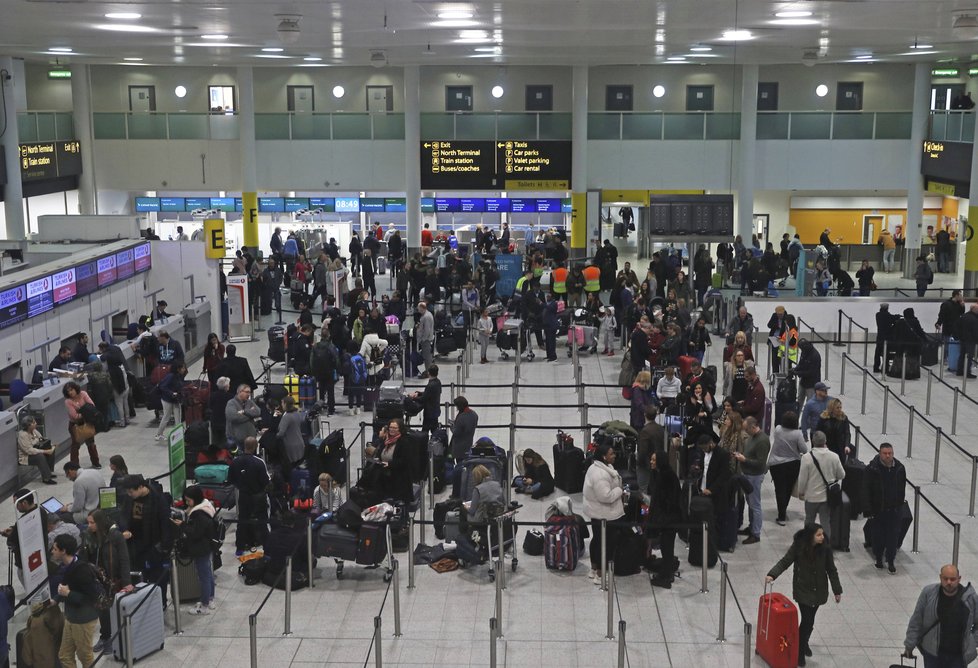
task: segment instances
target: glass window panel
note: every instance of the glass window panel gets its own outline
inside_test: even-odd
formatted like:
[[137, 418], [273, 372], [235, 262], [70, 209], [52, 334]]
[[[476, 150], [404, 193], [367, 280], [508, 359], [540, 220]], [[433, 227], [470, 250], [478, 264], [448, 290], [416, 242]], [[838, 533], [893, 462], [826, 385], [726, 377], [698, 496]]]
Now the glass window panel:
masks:
[[455, 119], [456, 125], [456, 139], [463, 140], [492, 140], [496, 138], [495, 114], [457, 114]]
[[795, 112], [791, 116], [791, 134], [790, 138], [794, 140], [803, 139], [829, 139], [831, 132], [831, 112], [800, 113]]
[[255, 113], [255, 135], [257, 140], [285, 140], [289, 139], [289, 115], [286, 113], [263, 113], [261, 114]]
[[757, 118], [757, 139], [763, 140], [788, 139], [788, 133], [790, 113], [758, 113]]
[[127, 119], [129, 131], [128, 135], [129, 139], [166, 139], [166, 119], [165, 114], [147, 113], [140, 113], [138, 114], [127, 114]]
[[572, 123], [571, 114], [565, 113], [541, 113], [539, 119], [539, 138], [547, 140], [570, 140], [572, 137]]
[[450, 140], [455, 138], [454, 129], [454, 118], [455, 114], [447, 113], [421, 113], [421, 139]]
[[169, 138], [174, 139], [187, 140], [208, 139], [209, 135], [208, 131], [207, 114], [169, 114]]
[[876, 117], [876, 122], [875, 139], [910, 139], [912, 123], [912, 112], [877, 112]]
[[126, 139], [126, 114], [113, 112], [109, 113], [105, 112], [97, 112], [93, 114], [93, 134], [95, 139]]
[[736, 113], [713, 113], [706, 116], [706, 139], [713, 140], [735, 140], [740, 138], [740, 114]]
[[635, 114], [623, 114], [622, 119], [622, 127], [621, 132], [623, 140], [658, 140], [662, 138], [662, 131], [663, 121], [661, 113], [637, 113]]
[[621, 114], [617, 113], [588, 113], [588, 139], [603, 140], [616, 140], [620, 139], [620, 134]]
[[847, 140], [850, 139], [872, 139], [874, 118], [872, 113], [836, 113], [833, 122], [833, 139]]
[[17, 113], [18, 132], [18, 136], [21, 143], [37, 142], [38, 140], [36, 113]]
[[404, 115], [399, 113], [375, 113], [372, 118], [373, 122], [373, 127], [374, 139], [381, 140], [403, 140], [405, 136]]
[[60, 112], [55, 114], [55, 118], [57, 137], [59, 139], [75, 139], [75, 133], [73, 123], [73, 117], [71, 112]]
[[537, 114], [533, 113], [502, 113], [497, 116], [498, 132], [498, 138], [503, 139], [516, 139], [533, 140], [537, 138]]
[[704, 122], [705, 114], [701, 113], [675, 113], [673, 114], [664, 114], [663, 120], [664, 126], [664, 139], [669, 140], [695, 140], [704, 138]]
[[370, 139], [371, 135], [370, 118], [368, 113], [335, 113], [332, 117], [333, 140], [354, 139]]

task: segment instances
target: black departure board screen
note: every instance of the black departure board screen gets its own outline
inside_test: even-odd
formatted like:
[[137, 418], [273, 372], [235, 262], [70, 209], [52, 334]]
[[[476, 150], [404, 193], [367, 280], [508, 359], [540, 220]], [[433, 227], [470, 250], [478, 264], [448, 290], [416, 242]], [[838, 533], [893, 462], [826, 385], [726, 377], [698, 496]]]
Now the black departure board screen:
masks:
[[424, 141], [421, 145], [421, 189], [492, 189], [498, 187], [496, 172], [494, 141]]
[[33, 317], [54, 309], [52, 282], [52, 276], [46, 276], [30, 282], [26, 286], [28, 302], [27, 312], [29, 317]]
[[20, 285], [0, 292], [0, 329], [5, 328], [20, 322], [26, 319], [28, 310], [25, 285]]
[[75, 274], [76, 296], [81, 297], [90, 294], [98, 288], [98, 274], [97, 263], [94, 261], [79, 264], [75, 269]]
[[119, 252], [116, 256], [116, 271], [118, 280], [122, 280], [131, 276], [134, 274], [134, 250], [131, 248]]

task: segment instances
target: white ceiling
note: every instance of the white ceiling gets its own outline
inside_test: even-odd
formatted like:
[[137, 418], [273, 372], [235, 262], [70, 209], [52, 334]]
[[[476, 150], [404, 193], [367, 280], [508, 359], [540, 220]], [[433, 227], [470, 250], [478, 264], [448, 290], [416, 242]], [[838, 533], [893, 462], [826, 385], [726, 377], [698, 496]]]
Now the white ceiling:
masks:
[[[799, 63], [805, 50], [819, 50], [819, 62], [845, 62], [865, 54], [884, 61], [971, 61], [978, 52], [978, 40], [962, 40], [951, 32], [955, 12], [972, 8], [978, 17], [978, 0], [837, 0], [778, 2], [751, 0], [505, 0], [450, 3], [425, 0], [292, 0], [186, 0], [112, 3], [83, 0], [0, 0], [0, 53], [36, 60], [54, 60], [50, 47], [70, 47], [74, 54], [58, 56], [61, 62], [118, 63], [125, 57], [141, 57], [144, 64], [235, 65], [318, 65], [301, 60], [310, 56], [322, 57], [322, 64], [365, 65], [373, 49], [382, 49], [390, 65], [417, 64], [638, 64], [664, 62], [671, 56], [686, 56], [689, 63]], [[293, 45], [282, 44], [277, 34], [278, 13], [301, 15], [299, 40]], [[818, 24], [805, 26], [772, 25], [776, 11], [809, 10]], [[437, 27], [438, 13], [448, 10], [472, 11], [471, 27]], [[755, 39], [733, 43], [719, 40], [723, 32], [733, 28], [752, 30]], [[462, 29], [487, 31], [485, 43], [457, 43]], [[287, 59], [259, 57], [261, 47], [283, 47]], [[106, 12], [136, 12], [143, 16], [135, 21], [106, 19]], [[138, 25], [152, 32], [115, 32], [103, 28]], [[917, 54], [909, 47], [914, 43], [934, 45], [934, 52]], [[699, 44], [714, 47], [708, 55], [691, 53], [689, 47]], [[227, 33], [225, 42], [208, 42], [201, 34]], [[498, 53], [474, 50], [499, 46]]]

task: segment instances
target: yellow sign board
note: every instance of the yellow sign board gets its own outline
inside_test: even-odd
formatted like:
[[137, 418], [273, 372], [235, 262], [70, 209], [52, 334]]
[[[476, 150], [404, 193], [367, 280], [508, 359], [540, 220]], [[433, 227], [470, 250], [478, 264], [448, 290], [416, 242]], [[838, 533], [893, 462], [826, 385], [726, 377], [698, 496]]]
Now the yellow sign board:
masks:
[[536, 180], [508, 179], [504, 181], [504, 189], [508, 191], [511, 190], [542, 191], [565, 191], [569, 189], [570, 185], [569, 181], [563, 180]]
[[256, 192], [242, 192], [242, 199], [243, 227], [243, 245], [256, 250], [259, 244], [258, 231], [258, 198]]
[[650, 190], [649, 195], [701, 195], [705, 194], [705, 190], [701, 189], [668, 189], [664, 190]]
[[205, 247], [205, 258], [218, 259], [225, 257], [226, 253], [225, 221], [221, 218], [205, 219], [203, 224]]
[[571, 234], [571, 248], [579, 249], [583, 249], [587, 247], [587, 193], [572, 193]]
[[649, 199], [647, 190], [601, 190], [601, 204], [634, 204], [642, 206], [648, 206]]
[[944, 183], [931, 180], [928, 180], [926, 190], [930, 192], [951, 196], [955, 196], [956, 189], [954, 185]]

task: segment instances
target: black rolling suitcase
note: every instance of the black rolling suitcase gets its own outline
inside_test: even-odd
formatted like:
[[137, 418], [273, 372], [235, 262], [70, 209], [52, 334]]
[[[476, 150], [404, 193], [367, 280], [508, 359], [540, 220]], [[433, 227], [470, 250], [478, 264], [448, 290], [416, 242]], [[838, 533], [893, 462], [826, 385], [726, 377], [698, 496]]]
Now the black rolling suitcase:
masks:
[[585, 456], [583, 451], [573, 446], [569, 449], [559, 450], [559, 445], [554, 445], [555, 473], [554, 478], [555, 486], [567, 494], [579, 493], [583, 491], [585, 460]]
[[921, 349], [920, 366], [933, 366], [938, 363], [939, 355], [939, 350], [941, 343], [940, 337], [933, 335], [929, 335], [927, 339], [923, 344]]
[[[899, 511], [900, 515], [900, 523], [897, 548], [901, 547], [908, 533], [913, 521], [913, 515], [908, 503], [904, 501]], [[876, 519], [875, 517], [866, 519], [863, 527], [864, 547], [871, 548], [872, 544], [872, 535], [874, 523]]]
[[913, 355], [902, 354], [894, 355], [887, 369], [887, 376], [894, 378], [903, 378], [904, 369], [904, 365], [906, 366], [905, 373], [905, 379], [910, 380], [919, 379], [921, 374], [920, 367], [921, 360], [919, 356]]
[[838, 506], [830, 511], [830, 540], [832, 549], [836, 551], [850, 552], [851, 509], [851, 503], [847, 494], [842, 491], [842, 503]]
[[702, 565], [703, 538], [702, 523], [706, 522], [708, 526], [707, 566], [712, 567], [716, 565], [718, 558], [718, 554], [716, 546], [716, 531], [714, 521], [714, 509], [712, 501], [704, 496], [695, 496], [690, 502], [689, 517], [691, 526], [689, 530], [689, 546], [688, 561], [691, 565], [701, 567]]
[[638, 574], [641, 570], [646, 557], [647, 549], [647, 541], [643, 532], [637, 528], [628, 527], [619, 534], [619, 541], [614, 554], [614, 572], [616, 576], [625, 576]]
[[842, 481], [842, 488], [850, 500], [851, 508], [851, 518], [857, 518], [863, 511], [863, 493], [865, 481], [866, 464], [855, 458], [851, 458], [844, 463], [845, 477]]

